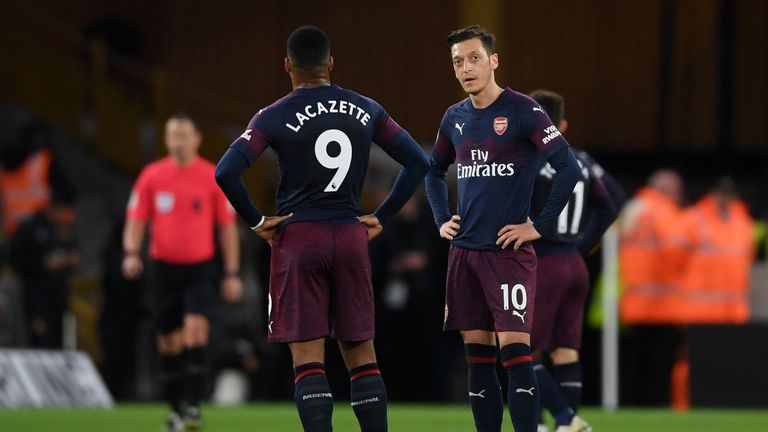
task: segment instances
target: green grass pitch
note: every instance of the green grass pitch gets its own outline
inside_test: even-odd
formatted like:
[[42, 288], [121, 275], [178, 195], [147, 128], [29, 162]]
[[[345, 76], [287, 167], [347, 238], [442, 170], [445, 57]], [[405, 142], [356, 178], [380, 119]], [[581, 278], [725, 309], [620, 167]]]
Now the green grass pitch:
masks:
[[[0, 410], [0, 431], [5, 432], [160, 432], [166, 413], [165, 407], [161, 405], [120, 404], [112, 410], [60, 409], [42, 409]], [[583, 417], [589, 421], [596, 432], [768, 432], [768, 410], [696, 410], [683, 414], [662, 410], [623, 409], [613, 413], [606, 413], [592, 407], [582, 410]], [[204, 432], [222, 432], [301, 431], [294, 405], [287, 403], [260, 403], [236, 408], [204, 407], [203, 412], [205, 425]], [[445, 405], [391, 404], [389, 413], [390, 430], [394, 432], [469, 432], [474, 431], [469, 405]], [[338, 403], [334, 411], [334, 431], [359, 431], [351, 408], [346, 404]], [[505, 432], [513, 431], [507, 414], [504, 427]]]

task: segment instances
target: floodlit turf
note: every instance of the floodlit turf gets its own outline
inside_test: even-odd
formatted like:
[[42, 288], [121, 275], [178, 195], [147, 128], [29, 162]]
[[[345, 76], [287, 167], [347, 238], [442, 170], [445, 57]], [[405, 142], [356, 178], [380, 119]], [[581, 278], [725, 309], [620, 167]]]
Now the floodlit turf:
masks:
[[[166, 412], [162, 405], [131, 405], [122, 404], [111, 410], [86, 410], [80, 409], [62, 410], [46, 409], [0, 410], [0, 432], [137, 432], [142, 431], [160, 432]], [[679, 414], [664, 410], [640, 410], [626, 409], [613, 413], [605, 413], [596, 409], [584, 409], [582, 415], [593, 425], [595, 432], [763, 432], [768, 431], [768, 410], [696, 410], [686, 414]], [[204, 407], [205, 432], [226, 432], [301, 431], [293, 405], [269, 403], [233, 408]], [[398, 404], [390, 407], [390, 430], [394, 432], [469, 432], [474, 431], [469, 406], [445, 405], [416, 405]], [[351, 408], [346, 404], [337, 404], [334, 417], [335, 432], [358, 431]], [[512, 428], [507, 415], [503, 431], [511, 432]]]

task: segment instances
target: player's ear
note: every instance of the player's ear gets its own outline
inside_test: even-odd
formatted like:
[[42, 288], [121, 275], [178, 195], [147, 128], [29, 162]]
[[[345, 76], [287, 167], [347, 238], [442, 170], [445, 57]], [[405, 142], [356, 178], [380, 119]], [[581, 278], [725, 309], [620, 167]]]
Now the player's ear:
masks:
[[291, 72], [291, 64], [290, 59], [286, 57], [284, 60], [284, 68], [286, 72], [290, 74]]
[[568, 122], [564, 117], [560, 122], [558, 129], [562, 135], [563, 132], [564, 134], [568, 128]]
[[494, 70], [498, 68], [498, 53], [494, 53], [489, 57], [491, 69]]
[[329, 56], [328, 63], [328, 71], [331, 72], [334, 66], [334, 61], [333, 56]]

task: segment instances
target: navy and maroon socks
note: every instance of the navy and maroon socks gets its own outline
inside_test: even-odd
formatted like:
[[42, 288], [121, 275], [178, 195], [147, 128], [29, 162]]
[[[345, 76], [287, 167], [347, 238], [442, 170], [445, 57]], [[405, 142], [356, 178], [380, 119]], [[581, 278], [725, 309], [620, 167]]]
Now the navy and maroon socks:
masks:
[[360, 425], [361, 432], [384, 432], [388, 431], [387, 412], [387, 395], [386, 388], [377, 363], [370, 363], [349, 370], [350, 380], [350, 391], [351, 405]]
[[575, 412], [577, 413], [580, 405], [582, 390], [582, 374], [580, 362], [576, 362], [563, 364], [554, 366], [554, 373], [555, 377], [559, 383], [561, 393]]
[[468, 367], [468, 383], [469, 399], [473, 414], [476, 428], [478, 432], [500, 432], [503, 419], [503, 401], [496, 368], [498, 355], [498, 350], [496, 346], [470, 343], [465, 345], [466, 360]]
[[522, 343], [514, 343], [501, 348], [501, 361], [508, 374], [508, 406], [515, 432], [536, 432], [538, 425], [539, 403], [539, 389], [533, 364], [530, 346]]
[[558, 384], [544, 365], [536, 364], [534, 368], [540, 392], [541, 405], [551, 413], [555, 420], [557, 426], [570, 424], [575, 414], [568, 402], [562, 395]]
[[333, 398], [329, 384], [326, 377], [324, 363], [307, 363], [294, 368], [295, 378], [295, 384], [294, 397], [304, 431], [309, 432], [328, 432], [332, 431]]

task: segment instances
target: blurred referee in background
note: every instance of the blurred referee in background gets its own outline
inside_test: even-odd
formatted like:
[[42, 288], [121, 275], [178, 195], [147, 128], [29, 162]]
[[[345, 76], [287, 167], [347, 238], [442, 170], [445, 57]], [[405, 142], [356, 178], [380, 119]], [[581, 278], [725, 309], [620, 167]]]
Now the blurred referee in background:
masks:
[[149, 257], [151, 261], [150, 285], [155, 296], [157, 340], [161, 371], [160, 379], [172, 411], [167, 419], [166, 430], [195, 430], [201, 427], [199, 404], [204, 392], [207, 368], [206, 356], [209, 334], [209, 314], [214, 301], [217, 270], [214, 266], [216, 226], [221, 247], [224, 269], [221, 285], [221, 296], [228, 301], [238, 301], [242, 292], [242, 282], [239, 276], [239, 241], [234, 212], [215, 182], [213, 165], [199, 156], [198, 151], [202, 138], [193, 120], [188, 115], [178, 114], [171, 117], [165, 125], [165, 142], [169, 155], [144, 167], [133, 187], [127, 210], [127, 220], [123, 236], [124, 257], [122, 269], [126, 279], [136, 279], [145, 268], [139, 254], [147, 223], [150, 227]]

